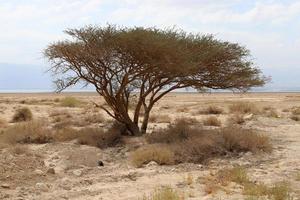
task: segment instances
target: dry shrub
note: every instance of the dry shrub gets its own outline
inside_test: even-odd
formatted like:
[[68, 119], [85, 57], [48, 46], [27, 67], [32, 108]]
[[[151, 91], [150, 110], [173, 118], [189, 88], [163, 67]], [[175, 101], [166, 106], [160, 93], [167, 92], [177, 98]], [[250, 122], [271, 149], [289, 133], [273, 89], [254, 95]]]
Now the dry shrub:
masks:
[[153, 133], [146, 136], [148, 143], [163, 143], [165, 144], [164, 148], [167, 148], [175, 154], [175, 163], [189, 162], [198, 163], [204, 162], [212, 158], [227, 155], [236, 155], [240, 152], [245, 152], [250, 151], [254, 153], [259, 152], [269, 152], [272, 150], [272, 146], [267, 136], [259, 134], [253, 130], [244, 129], [234, 126], [221, 129], [204, 129], [200, 127], [196, 128], [189, 125], [183, 121], [178, 121], [170, 125], [166, 128], [153, 131]]
[[99, 114], [92, 114], [85, 117], [84, 120], [85, 121], [88, 123], [102, 123], [106, 121], [106, 120], [102, 113], [97, 113]]
[[162, 129], [155, 130], [151, 133], [146, 135], [146, 138], [149, 143], [172, 143], [185, 140], [189, 138], [194, 132], [199, 132], [191, 127], [189, 121], [190, 123], [190, 120], [186, 118], [177, 118], [173, 123], [169, 124], [167, 128], [160, 128]]
[[282, 109], [282, 112], [290, 112], [290, 109], [289, 108], [286, 108]]
[[230, 125], [231, 124], [236, 124], [241, 125], [245, 123], [246, 121], [243, 115], [241, 114], [235, 113], [237, 114], [232, 115], [228, 120], [228, 124]]
[[206, 109], [199, 111], [199, 114], [213, 114], [217, 115], [215, 114], [220, 114], [224, 113], [224, 110], [223, 109], [216, 106], [210, 105], [212, 106], [207, 107]]
[[202, 163], [206, 161], [211, 158], [218, 157], [218, 156], [226, 154], [225, 150], [222, 146], [222, 142], [220, 137], [219, 137], [215, 134], [210, 135], [208, 134], [203, 134], [202, 137], [192, 137], [182, 142], [173, 144], [170, 148], [174, 151], [176, 163], [182, 163], [186, 162], [195, 163]]
[[224, 128], [221, 133], [224, 140], [224, 146], [228, 151], [233, 152], [248, 152], [246, 151], [256, 152], [260, 151], [269, 152], [272, 150], [272, 146], [268, 137], [264, 135], [256, 133], [255, 131], [248, 129], [243, 129], [235, 127], [227, 127], [229, 128]]
[[171, 120], [172, 119], [168, 116], [170, 115], [164, 114], [159, 114], [161, 115], [153, 114], [151, 116], [150, 114], [149, 121], [149, 122], [154, 123], [169, 123]]
[[61, 106], [66, 107], [76, 107], [80, 106], [82, 102], [74, 97], [66, 97], [62, 99], [60, 103]]
[[37, 144], [47, 143], [52, 141], [52, 137], [51, 132], [46, 126], [46, 124], [40, 121], [31, 121], [29, 122], [25, 122], [18, 124], [17, 124], [6, 129], [2, 135], [0, 136], [2, 141], [4, 141], [7, 143], [13, 144], [20, 143], [39, 143]]
[[133, 152], [132, 151], [131, 157], [131, 161], [133, 165], [137, 167], [141, 167], [145, 164], [147, 164], [152, 161], [154, 161], [160, 165], [167, 165], [174, 164], [174, 153], [168, 147], [163, 145], [156, 144], [154, 145], [149, 145], [145, 147], [140, 148]]
[[277, 200], [286, 200], [293, 199], [291, 195], [291, 190], [290, 185], [288, 182], [282, 181], [283, 182], [278, 182], [272, 185], [271, 187], [261, 183], [256, 184], [256, 183], [251, 182], [247, 184], [244, 185], [244, 189], [243, 193], [246, 195], [248, 195], [254, 197], [259, 197], [257, 198], [264, 196], [268, 197], [268, 199]]
[[53, 138], [55, 141], [62, 142], [74, 140], [78, 138], [78, 130], [68, 127], [64, 127], [66, 128], [62, 128], [55, 131], [53, 135]]
[[32, 113], [30, 109], [26, 107], [18, 109], [17, 109], [12, 119], [12, 122], [19, 122], [28, 121], [32, 120]]
[[145, 196], [141, 199], [144, 200], [184, 200], [184, 197], [180, 196], [179, 193], [170, 187], [162, 187], [157, 189], [152, 193], [148, 196]]
[[94, 146], [101, 148], [111, 147], [114, 146], [120, 142], [122, 131], [121, 125], [115, 123], [106, 131], [100, 128], [84, 128], [78, 131], [77, 135], [78, 143], [83, 145], [87, 145]]
[[203, 124], [206, 126], [221, 126], [221, 121], [217, 118], [214, 116], [212, 116], [207, 118], [203, 121]]
[[255, 104], [247, 102], [239, 102], [229, 106], [229, 109], [231, 113], [240, 113], [244, 114], [249, 113], [255, 114], [259, 113], [259, 109], [255, 106]]

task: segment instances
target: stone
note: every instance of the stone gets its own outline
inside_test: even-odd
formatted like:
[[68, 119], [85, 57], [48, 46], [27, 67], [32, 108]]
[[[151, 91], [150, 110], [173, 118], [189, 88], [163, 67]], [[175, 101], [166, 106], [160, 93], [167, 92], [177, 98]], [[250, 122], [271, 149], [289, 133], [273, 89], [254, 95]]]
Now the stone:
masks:
[[42, 170], [38, 170], [38, 169], [34, 171], [37, 175], [43, 175], [44, 174]]
[[54, 168], [50, 168], [47, 170], [47, 174], [55, 174], [55, 169]]
[[1, 184], [2, 189], [3, 188], [8, 189], [11, 187], [9, 186], [11, 185], [5, 183]]
[[72, 172], [75, 176], [79, 176], [78, 177], [82, 175], [82, 170], [75, 170]]
[[154, 161], [149, 162], [146, 166], [147, 167], [153, 167], [158, 166], [158, 163]]
[[36, 183], [36, 189], [40, 190], [41, 191], [46, 192], [50, 189], [48, 187], [45, 183]]

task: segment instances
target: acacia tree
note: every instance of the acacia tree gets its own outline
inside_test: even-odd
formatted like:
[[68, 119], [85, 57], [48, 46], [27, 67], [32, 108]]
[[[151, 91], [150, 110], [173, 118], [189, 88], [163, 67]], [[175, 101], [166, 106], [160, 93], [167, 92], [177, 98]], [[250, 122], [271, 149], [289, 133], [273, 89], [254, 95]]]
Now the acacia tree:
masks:
[[[124, 124], [132, 135], [139, 135], [146, 132], [150, 113], [155, 103], [168, 93], [180, 88], [194, 88], [199, 90], [208, 89], [226, 89], [246, 91], [250, 88], [263, 85], [266, 80], [261, 74], [260, 70], [254, 66], [250, 59], [250, 52], [246, 48], [235, 43], [226, 42], [216, 39], [212, 35], [190, 34], [181, 30], [169, 29], [144, 28], [138, 27], [132, 28], [118, 27], [111, 24], [105, 27], [89, 26], [79, 29], [70, 29], [64, 32], [72, 38], [51, 44], [46, 48], [44, 53], [51, 63], [50, 70], [56, 78], [57, 91], [61, 91], [80, 82], [95, 86], [96, 90], [105, 100], [109, 108], [101, 106], [111, 117]], [[129, 114], [129, 107], [130, 101], [135, 94], [137, 98], [132, 118]], [[141, 126], [139, 126], [140, 110], [144, 108], [144, 114]]]

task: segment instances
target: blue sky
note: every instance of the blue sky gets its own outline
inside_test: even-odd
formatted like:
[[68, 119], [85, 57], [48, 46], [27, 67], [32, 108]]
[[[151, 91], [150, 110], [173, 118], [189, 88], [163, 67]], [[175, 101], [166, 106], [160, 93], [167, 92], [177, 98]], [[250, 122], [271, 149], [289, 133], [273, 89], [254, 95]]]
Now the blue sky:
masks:
[[[300, 1], [293, 0], [216, 0], [95, 0], [0, 0], [0, 21], [1, 25], [0, 38], [0, 89], [12, 89], [25, 88], [29, 89], [51, 87], [50, 78], [44, 74], [42, 79], [37, 77], [39, 73], [44, 72], [48, 65], [42, 55], [42, 51], [49, 43], [66, 38], [62, 31], [68, 28], [80, 27], [88, 24], [104, 25], [108, 23], [130, 26], [145, 26], [168, 27], [176, 26], [190, 32], [213, 33], [218, 38], [240, 43], [250, 49], [255, 63], [268, 75], [273, 76], [272, 87], [291, 87], [300, 86]], [[22, 82], [21, 76], [25, 73], [28, 77]]]

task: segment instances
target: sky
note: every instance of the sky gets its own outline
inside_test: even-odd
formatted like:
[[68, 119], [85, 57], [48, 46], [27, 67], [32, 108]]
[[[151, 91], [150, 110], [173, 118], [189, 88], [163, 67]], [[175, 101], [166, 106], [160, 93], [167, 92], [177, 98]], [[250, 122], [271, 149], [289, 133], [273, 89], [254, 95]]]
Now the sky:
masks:
[[89, 24], [98, 25], [114, 24], [126, 26], [138, 26], [163, 28], [176, 26], [188, 32], [208, 34], [214, 34], [216, 38], [233, 42], [237, 42], [250, 49], [255, 64], [261, 68], [265, 75], [273, 77], [271, 83], [266, 86], [272, 89], [277, 88], [300, 88], [300, 0], [195, 0], [62, 0], [58, 1], [52, 0], [0, 0], [0, 22], [1, 26], [0, 37], [0, 90], [16, 90], [47, 89], [52, 88], [51, 77], [44, 73], [49, 65], [41, 52], [52, 42], [65, 39], [63, 31], [68, 28], [78, 28]]

